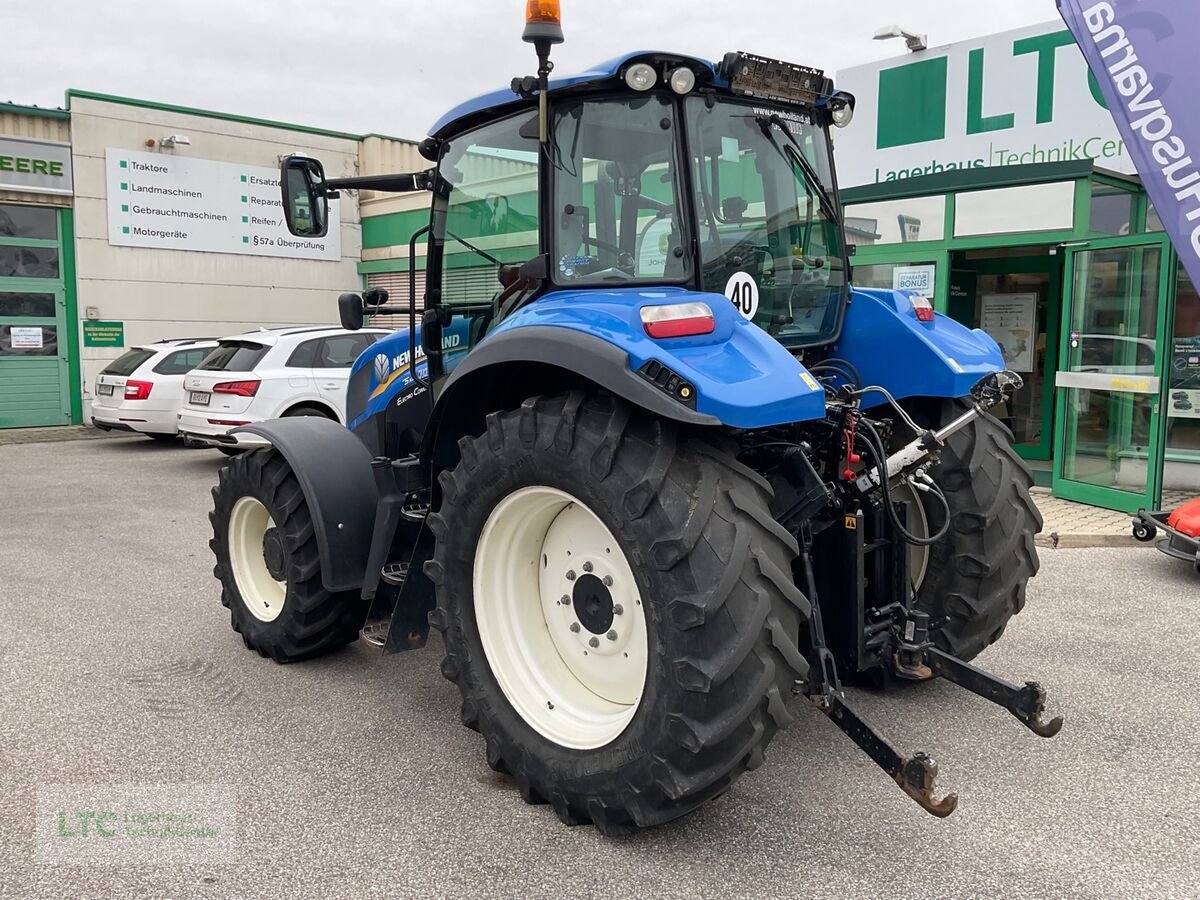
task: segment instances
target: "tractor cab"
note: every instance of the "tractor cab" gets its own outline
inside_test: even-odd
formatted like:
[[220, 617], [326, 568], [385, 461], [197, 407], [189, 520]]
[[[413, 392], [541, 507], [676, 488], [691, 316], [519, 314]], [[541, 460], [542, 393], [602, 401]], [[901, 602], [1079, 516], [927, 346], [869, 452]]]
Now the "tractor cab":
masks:
[[[431, 225], [414, 239], [428, 242], [422, 346], [435, 379], [452, 367], [435, 335], [463, 316], [471, 321], [463, 330], [471, 347], [527, 304], [551, 293], [661, 289], [708, 295], [693, 299], [712, 305], [723, 295], [739, 315], [793, 350], [827, 344], [839, 334], [846, 304], [849, 272], [829, 129], [850, 123], [854, 102], [817, 69], [731, 52], [719, 64], [676, 54], [642, 52], [615, 59], [579, 76], [549, 80], [543, 93], [533, 77], [462, 104], [439, 119], [420, 148], [432, 167], [420, 174], [325, 181], [316, 161], [291, 156], [284, 165], [288, 222], [298, 233], [319, 234], [327, 227], [327, 198], [340, 187], [365, 186], [432, 192]], [[683, 335], [691, 325], [669, 325]]]

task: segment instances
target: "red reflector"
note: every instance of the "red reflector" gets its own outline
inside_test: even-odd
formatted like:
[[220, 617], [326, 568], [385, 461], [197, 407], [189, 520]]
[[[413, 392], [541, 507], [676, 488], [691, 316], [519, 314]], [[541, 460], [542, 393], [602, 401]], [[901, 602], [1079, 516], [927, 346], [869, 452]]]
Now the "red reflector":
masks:
[[256, 380], [242, 381], [220, 383], [216, 384], [211, 390], [215, 393], [219, 393], [235, 395], [246, 397], [254, 397], [256, 394], [261, 382]]
[[235, 420], [207, 419], [208, 423], [212, 425], [225, 426], [239, 426], [251, 424], [249, 421]]
[[124, 396], [124, 400], [145, 400], [149, 398], [154, 383], [149, 382], [133, 380], [126, 381]]
[[708, 334], [714, 331], [714, 321], [712, 317], [693, 317], [644, 323], [647, 334], [654, 338], [667, 338], [684, 336]]
[[913, 296], [911, 301], [915, 314], [919, 321], [926, 322], [932, 322], [935, 318], [935, 312], [931, 302], [928, 298], [921, 296]]
[[651, 337], [656, 339], [709, 334], [715, 330], [715, 323], [711, 308], [707, 304], [699, 302], [642, 307], [640, 313], [646, 333]]

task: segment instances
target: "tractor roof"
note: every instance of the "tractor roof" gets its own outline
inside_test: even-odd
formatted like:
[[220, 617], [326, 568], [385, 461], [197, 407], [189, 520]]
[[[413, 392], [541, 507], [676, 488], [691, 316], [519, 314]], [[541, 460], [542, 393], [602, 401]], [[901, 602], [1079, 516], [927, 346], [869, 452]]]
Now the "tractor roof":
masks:
[[[584, 72], [571, 76], [552, 77], [549, 82], [551, 93], [593, 82], [607, 81], [618, 76], [626, 63], [636, 58], [651, 57], [663, 57], [691, 63], [699, 67], [706, 67], [714, 73], [713, 77], [719, 86], [724, 86], [724, 82], [717, 77], [715, 64], [707, 60], [687, 55], [649, 51], [636, 51], [599, 64]], [[458, 105], [442, 116], [430, 129], [431, 137], [441, 137], [459, 130], [456, 126], [463, 120], [474, 120], [485, 114], [510, 106], [517, 106], [528, 102], [519, 97], [508, 87], [478, 96]]]

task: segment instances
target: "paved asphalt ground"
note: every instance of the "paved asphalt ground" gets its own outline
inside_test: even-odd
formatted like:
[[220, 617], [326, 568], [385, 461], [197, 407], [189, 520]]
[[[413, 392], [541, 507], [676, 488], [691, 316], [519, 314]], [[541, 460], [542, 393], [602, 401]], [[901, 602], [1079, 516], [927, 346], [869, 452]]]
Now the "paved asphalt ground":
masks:
[[[940, 786], [960, 795], [959, 811], [944, 821], [925, 815], [818, 713], [810, 710], [772, 744], [765, 764], [724, 797], [683, 821], [633, 837], [607, 840], [590, 827], [567, 829], [548, 807], [526, 806], [508, 782], [487, 769], [480, 737], [458, 725], [458, 692], [438, 674], [439, 648], [381, 659], [361, 644], [317, 662], [281, 668], [245, 650], [220, 605], [207, 544], [209, 492], [223, 457], [134, 439], [0, 447], [0, 565], [0, 897], [554, 897], [1200, 898], [1200, 582], [1188, 567], [1145, 549], [1043, 550], [1043, 571], [1030, 588], [1027, 609], [980, 661], [1013, 680], [1040, 678], [1068, 722], [1057, 739], [1039, 740], [1000, 710], [949, 685], [932, 682], [893, 696], [854, 694], [867, 714], [902, 746], [931, 752], [941, 762]], [[236, 791], [238, 851], [230, 864], [178, 867], [38, 864], [33, 835], [38, 784], [226, 784]]]

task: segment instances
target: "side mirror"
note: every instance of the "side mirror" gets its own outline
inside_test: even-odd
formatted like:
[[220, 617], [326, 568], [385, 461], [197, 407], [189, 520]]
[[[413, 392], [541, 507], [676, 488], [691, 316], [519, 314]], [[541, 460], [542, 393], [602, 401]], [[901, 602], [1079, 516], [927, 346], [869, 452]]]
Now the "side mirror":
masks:
[[328, 202], [323, 167], [319, 161], [308, 157], [292, 155], [285, 158], [281, 164], [281, 186], [285, 222], [291, 234], [301, 237], [324, 237], [328, 230]]
[[350, 331], [356, 331], [362, 329], [364, 322], [364, 300], [358, 293], [345, 293], [340, 295], [338, 299], [339, 315], [340, 321], [343, 328]]

